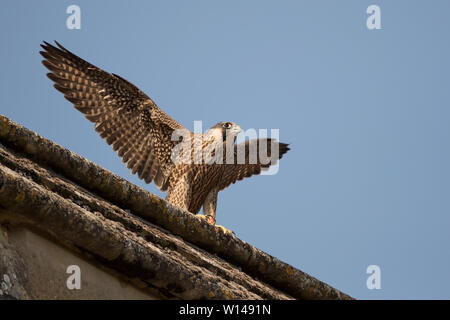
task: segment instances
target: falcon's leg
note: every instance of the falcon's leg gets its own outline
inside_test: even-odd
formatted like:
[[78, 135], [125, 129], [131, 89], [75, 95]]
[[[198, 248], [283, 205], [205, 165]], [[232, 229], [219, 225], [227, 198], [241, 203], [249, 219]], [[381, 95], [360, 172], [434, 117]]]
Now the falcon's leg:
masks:
[[191, 197], [191, 189], [189, 185], [185, 180], [186, 179], [180, 179], [173, 188], [170, 189], [166, 197], [166, 200], [170, 203], [179, 207], [187, 211], [188, 211]]
[[212, 225], [214, 225], [225, 233], [232, 233], [232, 231], [227, 229], [224, 227], [219, 225], [215, 225], [216, 219], [215, 220], [216, 214], [217, 200], [218, 192], [218, 188], [213, 188], [208, 194], [205, 200], [203, 205], [203, 209], [205, 216], [199, 215], [202, 219], [204, 217], [206, 221], [207, 222]]
[[217, 204], [218, 189], [214, 187], [208, 194], [203, 204], [203, 210], [206, 217], [206, 221], [210, 224], [215, 225], [216, 210]]

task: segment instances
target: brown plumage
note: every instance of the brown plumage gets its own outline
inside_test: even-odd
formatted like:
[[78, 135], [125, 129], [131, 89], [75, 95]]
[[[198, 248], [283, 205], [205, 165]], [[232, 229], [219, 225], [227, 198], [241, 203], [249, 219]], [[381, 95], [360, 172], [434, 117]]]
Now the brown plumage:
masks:
[[[131, 170], [147, 183], [153, 182], [162, 191], [168, 191], [167, 200], [173, 204], [195, 214], [203, 207], [210, 223], [215, 223], [215, 215], [217, 200], [217, 193], [235, 182], [259, 173], [267, 169], [289, 150], [287, 144], [279, 143], [271, 139], [252, 140], [261, 147], [266, 145], [270, 159], [269, 164], [258, 157], [252, 159], [249, 146], [252, 142], [247, 141], [240, 144], [234, 144], [236, 136], [241, 130], [237, 125], [231, 122], [220, 122], [203, 134], [197, 135], [189, 131], [165, 113], [145, 94], [135, 86], [121, 77], [98, 68], [75, 55], [56, 42], [57, 47], [45, 42], [41, 47], [45, 50], [40, 52], [44, 58], [43, 65], [51, 71], [46, 75], [55, 83], [54, 87], [64, 94], [65, 98], [74, 104], [75, 108], [84, 114], [87, 119], [95, 123], [95, 129], [118, 154]], [[177, 163], [171, 152], [182, 141], [193, 141], [197, 138], [201, 139], [200, 148], [195, 148], [195, 142], [190, 145], [191, 163]], [[193, 162], [195, 156], [206, 153], [224, 161], [210, 164]], [[173, 139], [172, 135], [178, 132], [185, 132], [185, 139]], [[243, 148], [243, 163], [237, 163], [239, 147]], [[227, 150], [230, 151], [232, 162], [226, 160]], [[278, 155], [271, 156], [273, 148], [278, 148]], [[223, 151], [223, 157], [218, 151], [221, 147]], [[231, 143], [226, 139], [231, 137]]]

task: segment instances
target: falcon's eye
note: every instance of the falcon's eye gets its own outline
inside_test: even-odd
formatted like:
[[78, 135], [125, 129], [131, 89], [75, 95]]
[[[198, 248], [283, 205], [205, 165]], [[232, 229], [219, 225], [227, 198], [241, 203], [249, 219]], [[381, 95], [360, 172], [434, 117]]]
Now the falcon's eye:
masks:
[[223, 127], [226, 129], [230, 129], [232, 125], [230, 122], [227, 122], [223, 124]]

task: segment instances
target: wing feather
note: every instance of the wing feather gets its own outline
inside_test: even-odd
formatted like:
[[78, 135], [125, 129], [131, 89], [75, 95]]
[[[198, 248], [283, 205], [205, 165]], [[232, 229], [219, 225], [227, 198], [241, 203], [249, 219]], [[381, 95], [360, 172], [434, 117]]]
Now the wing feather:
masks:
[[172, 132], [177, 129], [185, 129], [180, 124], [161, 110], [148, 96], [127, 80], [115, 74], [109, 73], [91, 64], [72, 53], [55, 41], [57, 47], [45, 42], [40, 46], [45, 50], [40, 52], [44, 59], [42, 63], [50, 71], [47, 75], [54, 83], [54, 87], [63, 94], [67, 100], [73, 103], [75, 108], [84, 114], [87, 119], [95, 123], [95, 129], [118, 154], [131, 170], [133, 174], [138, 173], [140, 179], [144, 179], [148, 184], [158, 176], [157, 186], [162, 189], [167, 186], [173, 165], [170, 156], [172, 148], [176, 145], [177, 141], [171, 141]]
[[[234, 157], [232, 164], [226, 163], [226, 151], [224, 157], [223, 171], [219, 185], [219, 190], [222, 190], [226, 188], [230, 185], [245, 178], [260, 174], [262, 170], [267, 170], [270, 166], [275, 164], [289, 149], [288, 144], [278, 142], [272, 139], [256, 139], [244, 141], [246, 142], [233, 145]], [[267, 151], [266, 154], [268, 159], [262, 158], [260, 155], [260, 148], [265, 146]], [[278, 148], [278, 155], [275, 159], [276, 154], [271, 152], [274, 148]], [[244, 156], [242, 157], [239, 156], [239, 148]], [[256, 148], [250, 147], [254, 142]], [[226, 147], [224, 143], [224, 151]], [[256, 154], [252, 154], [252, 152], [256, 152]]]

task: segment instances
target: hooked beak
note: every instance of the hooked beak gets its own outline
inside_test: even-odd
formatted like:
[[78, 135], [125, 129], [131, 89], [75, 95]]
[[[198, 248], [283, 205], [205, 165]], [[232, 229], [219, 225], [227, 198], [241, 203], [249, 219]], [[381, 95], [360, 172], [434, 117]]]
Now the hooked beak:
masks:
[[238, 133], [242, 132], [242, 128], [240, 126], [236, 125], [234, 131], [235, 129], [236, 134], [240, 134]]

